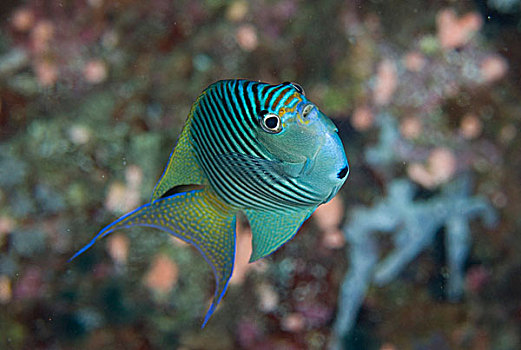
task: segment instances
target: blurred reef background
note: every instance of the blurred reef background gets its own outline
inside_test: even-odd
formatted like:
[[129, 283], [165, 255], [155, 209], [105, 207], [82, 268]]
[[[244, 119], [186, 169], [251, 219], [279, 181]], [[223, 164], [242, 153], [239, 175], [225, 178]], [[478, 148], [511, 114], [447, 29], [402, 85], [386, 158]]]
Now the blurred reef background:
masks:
[[[515, 0], [306, 1], [128, 0], [4, 1], [0, 7], [0, 349], [423, 349], [479, 349], [512, 350], [521, 348], [521, 50], [521, 3]], [[294, 81], [302, 84], [309, 98], [336, 122], [350, 162], [351, 174], [336, 199], [318, 209], [291, 242], [265, 260], [248, 265], [251, 235], [245, 222], [238, 223], [237, 264], [227, 295], [204, 331], [199, 328], [214, 288], [212, 272], [196, 251], [156, 229], [131, 229], [110, 235], [72, 263], [66, 260], [101, 228], [120, 215], [148, 201], [194, 100], [209, 83], [225, 78], [245, 78], [270, 82]]]

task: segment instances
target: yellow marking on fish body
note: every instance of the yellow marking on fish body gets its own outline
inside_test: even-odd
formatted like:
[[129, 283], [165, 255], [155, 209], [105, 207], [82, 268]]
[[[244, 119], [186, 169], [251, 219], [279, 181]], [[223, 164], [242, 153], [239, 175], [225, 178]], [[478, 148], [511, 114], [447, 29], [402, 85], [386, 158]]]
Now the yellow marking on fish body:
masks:
[[[281, 116], [286, 113], [290, 113], [294, 112], [297, 106], [302, 100], [301, 95], [295, 92], [288, 98], [289, 102], [287, 102], [285, 106], [281, 107], [278, 112], [279, 116]], [[295, 104], [292, 103], [296, 100]], [[293, 105], [293, 106], [290, 105], [294, 104]]]
[[[287, 114], [292, 114], [285, 120], [290, 120], [295, 117], [293, 116], [294, 112], [295, 112], [298, 105], [298, 104], [302, 102], [302, 98], [301, 95], [296, 92], [294, 92], [288, 99], [289, 102], [286, 103], [286, 105], [280, 108], [277, 113], [281, 119], [282, 120], [284, 120], [283, 116]], [[309, 122], [310, 121], [306, 121], [301, 118], [300, 114], [297, 113], [297, 117], [299, 121], [303, 124], [308, 124]], [[286, 127], [286, 123], [283, 122], [283, 127]]]
[[302, 119], [302, 116], [299, 114], [297, 117], [300, 123], [301, 123], [305, 125], [309, 124], [310, 120], [309, 119], [307, 120]]

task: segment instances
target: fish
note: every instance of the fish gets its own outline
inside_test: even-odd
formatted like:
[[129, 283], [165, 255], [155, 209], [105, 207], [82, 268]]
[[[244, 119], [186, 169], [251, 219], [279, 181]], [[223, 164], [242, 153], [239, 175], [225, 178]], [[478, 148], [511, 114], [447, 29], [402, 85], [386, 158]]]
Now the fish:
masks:
[[290, 82], [273, 85], [264, 82], [239, 79], [218, 81], [208, 86], [195, 100], [161, 177], [155, 187], [150, 202], [121, 217], [99, 231], [92, 240], [71, 257], [69, 262], [86, 251], [98, 240], [117, 230], [134, 226], [152, 227], [165, 231], [195, 247], [211, 267], [215, 278], [215, 290], [212, 303], [202, 322], [203, 329], [226, 292], [233, 269], [236, 245], [236, 217], [241, 212], [246, 216], [252, 231], [252, 249], [250, 263], [270, 255], [292, 238], [317, 207], [333, 198], [344, 183], [349, 173], [349, 167], [343, 144], [334, 123], [311, 102], [300, 85]]

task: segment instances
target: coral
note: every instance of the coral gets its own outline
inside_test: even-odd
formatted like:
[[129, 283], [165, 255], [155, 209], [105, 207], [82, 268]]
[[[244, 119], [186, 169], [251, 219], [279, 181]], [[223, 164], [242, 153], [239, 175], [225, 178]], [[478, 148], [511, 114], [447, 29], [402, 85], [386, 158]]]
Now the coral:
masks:
[[[415, 187], [408, 179], [395, 179], [389, 184], [388, 195], [371, 208], [357, 208], [351, 212], [350, 219], [343, 229], [346, 239], [350, 245], [349, 253], [350, 267], [342, 286], [339, 299], [339, 306], [335, 330], [338, 336], [347, 333], [352, 326], [370, 283], [382, 286], [396, 279], [405, 266], [416, 258], [433, 240], [435, 235], [441, 228], [445, 227], [448, 271], [447, 295], [450, 300], [458, 300], [463, 293], [464, 267], [471, 241], [470, 237], [469, 220], [477, 216], [483, 217], [487, 226], [491, 227], [496, 221], [496, 213], [485, 198], [471, 196], [469, 178], [463, 176], [443, 188], [440, 194], [427, 200], [414, 200]], [[392, 235], [394, 249], [380, 262], [376, 232]]]
[[401, 140], [397, 125], [396, 119], [388, 114], [381, 114], [377, 120], [376, 124], [380, 127], [378, 139], [378, 143], [372, 147], [368, 147], [365, 153], [365, 157], [368, 163], [374, 166], [385, 166], [397, 161], [398, 160], [397, 156], [398, 154], [397, 149]]

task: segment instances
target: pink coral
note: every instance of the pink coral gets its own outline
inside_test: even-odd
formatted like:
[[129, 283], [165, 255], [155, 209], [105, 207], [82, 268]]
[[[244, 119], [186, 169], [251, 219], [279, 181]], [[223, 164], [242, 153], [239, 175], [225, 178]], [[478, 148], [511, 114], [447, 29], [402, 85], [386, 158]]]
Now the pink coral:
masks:
[[105, 207], [109, 210], [115, 212], [127, 212], [133, 209], [139, 205], [140, 197], [140, 190], [139, 188], [142, 181], [142, 172], [141, 168], [135, 165], [131, 165], [126, 170], [126, 184], [119, 182], [115, 182], [109, 187], [109, 191], [105, 200]]
[[422, 124], [419, 118], [414, 116], [410, 116], [403, 119], [400, 124], [400, 129], [401, 133], [405, 139], [412, 139], [416, 138], [420, 136], [422, 131]]
[[252, 51], [257, 48], [258, 44], [258, 37], [256, 29], [251, 25], [245, 24], [240, 26], [237, 30], [236, 34], [236, 38], [237, 42], [242, 49], [246, 51]]
[[18, 9], [13, 13], [11, 22], [13, 27], [17, 30], [21, 32], [26, 32], [30, 30], [34, 24], [35, 18], [33, 11], [30, 9], [24, 7]]
[[250, 269], [261, 270], [265, 269], [266, 265], [266, 260], [259, 260], [249, 264], [249, 260], [252, 252], [252, 233], [250, 227], [243, 225], [239, 222], [237, 222], [236, 229], [237, 234], [236, 251], [234, 267], [233, 273], [230, 280], [229, 284], [242, 284]]
[[40, 61], [35, 63], [34, 69], [37, 77], [38, 82], [45, 87], [50, 87], [54, 85], [58, 79], [58, 67], [53, 62], [47, 61]]
[[109, 238], [108, 243], [108, 249], [109, 253], [114, 261], [119, 264], [123, 264], [127, 261], [128, 253], [129, 240], [126, 235], [120, 234], [114, 234]]
[[281, 324], [281, 328], [284, 330], [291, 332], [299, 332], [303, 330], [306, 325], [306, 321], [303, 316], [299, 313], [292, 313], [287, 315], [282, 319]]
[[145, 284], [151, 289], [161, 294], [166, 294], [170, 292], [177, 282], [179, 273], [177, 265], [167, 256], [163, 254], [157, 254], [145, 278]]
[[50, 21], [46, 20], [42, 20], [38, 22], [33, 28], [31, 34], [32, 44], [34, 49], [36, 53], [40, 53], [48, 49], [52, 38], [54, 37], [55, 31], [55, 25]]
[[340, 223], [343, 217], [344, 207], [341, 197], [337, 195], [329, 202], [318, 207], [313, 214], [313, 217], [323, 233], [323, 244], [328, 248], [340, 248], [344, 246], [345, 242], [344, 236], [340, 230]]
[[251, 229], [243, 227], [240, 223], [237, 223], [237, 234], [236, 251], [234, 269], [229, 284], [240, 284], [243, 282], [247, 272], [251, 266], [248, 262], [252, 251], [251, 241], [252, 237]]
[[485, 58], [481, 63], [480, 68], [480, 72], [483, 79], [486, 83], [494, 82], [504, 77], [508, 69], [508, 65], [505, 59], [498, 55], [490, 55]]
[[351, 122], [354, 128], [360, 131], [364, 131], [368, 129], [373, 125], [374, 121], [374, 116], [371, 110], [368, 106], [360, 106], [355, 109], [353, 113], [351, 118]]
[[417, 51], [411, 51], [406, 54], [403, 59], [405, 67], [409, 70], [415, 72], [420, 72], [425, 66], [427, 62], [425, 56], [421, 53]]
[[459, 18], [457, 16], [453, 9], [443, 9], [437, 14], [438, 39], [442, 48], [447, 49], [452, 49], [460, 47], [466, 44], [481, 27], [482, 25], [482, 20], [479, 14], [474, 12], [466, 14]]
[[481, 134], [482, 130], [482, 123], [478, 117], [474, 114], [469, 113], [464, 116], [461, 121], [460, 126], [460, 131], [463, 136], [467, 139], [472, 139], [476, 138]]
[[378, 67], [375, 87], [373, 91], [373, 98], [375, 104], [381, 106], [389, 104], [394, 93], [396, 89], [398, 82], [396, 67], [395, 63], [389, 59], [385, 59], [381, 61]]
[[446, 182], [453, 177], [456, 170], [456, 158], [454, 154], [449, 148], [439, 147], [432, 151], [429, 157], [426, 165], [415, 163], [411, 164], [407, 169], [409, 177], [414, 181], [428, 188], [432, 188]]
[[92, 60], [86, 63], [83, 72], [86, 81], [93, 84], [101, 83], [106, 79], [108, 72], [107, 66], [102, 60], [96, 59], [97, 60]]

